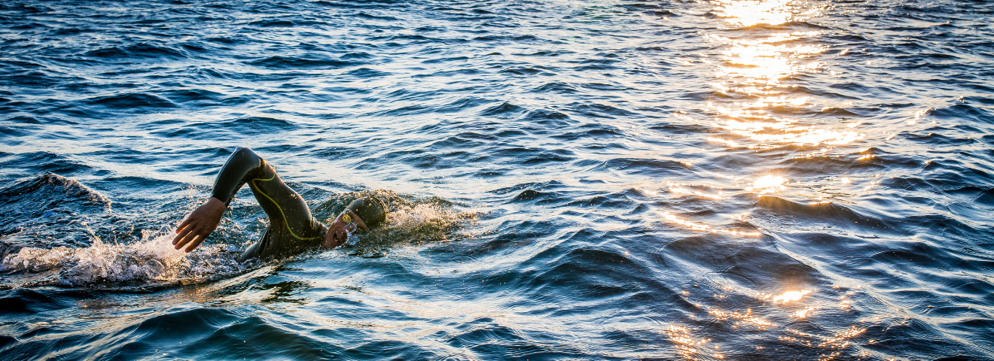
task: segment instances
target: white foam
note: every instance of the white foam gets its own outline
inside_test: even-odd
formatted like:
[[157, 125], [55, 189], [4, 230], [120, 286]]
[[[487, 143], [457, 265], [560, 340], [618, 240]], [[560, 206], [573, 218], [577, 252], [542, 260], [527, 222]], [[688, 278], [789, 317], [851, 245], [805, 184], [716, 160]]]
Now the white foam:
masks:
[[440, 242], [449, 241], [452, 237], [461, 238], [467, 236], [458, 232], [463, 222], [475, 218], [475, 213], [469, 212], [459, 212], [449, 207], [428, 203], [410, 205], [397, 204], [388, 212], [386, 223], [383, 227], [377, 227], [367, 236], [362, 236], [363, 241], [358, 242], [357, 246], [387, 246], [400, 243], [411, 243]]
[[0, 264], [0, 270], [5, 271], [41, 272], [54, 269], [58, 269], [58, 277], [45, 283], [63, 286], [79, 286], [104, 283], [145, 282], [151, 285], [198, 283], [242, 272], [246, 267], [237, 262], [233, 254], [238, 251], [231, 246], [215, 244], [202, 245], [190, 254], [174, 249], [171, 243], [173, 232], [144, 233], [140, 241], [128, 244], [118, 244], [104, 243], [99, 237], [94, 237], [91, 246], [83, 248], [56, 247], [50, 249], [27, 247], [5, 257]]
[[413, 207], [401, 207], [389, 213], [387, 223], [389, 227], [410, 230], [421, 225], [433, 223], [440, 223], [447, 224], [459, 218], [458, 215], [451, 210], [445, 209], [435, 205], [429, 204], [418, 204]]

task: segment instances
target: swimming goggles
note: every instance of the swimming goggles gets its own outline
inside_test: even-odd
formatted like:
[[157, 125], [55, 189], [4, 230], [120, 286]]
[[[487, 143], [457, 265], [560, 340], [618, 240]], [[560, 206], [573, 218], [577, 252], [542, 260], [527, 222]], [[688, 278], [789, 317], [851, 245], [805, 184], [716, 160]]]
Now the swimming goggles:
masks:
[[346, 212], [342, 214], [341, 219], [344, 223], [346, 223], [344, 228], [346, 232], [346, 237], [345, 242], [348, 242], [351, 238], [352, 234], [359, 228], [354, 222], [350, 214], [346, 210]]

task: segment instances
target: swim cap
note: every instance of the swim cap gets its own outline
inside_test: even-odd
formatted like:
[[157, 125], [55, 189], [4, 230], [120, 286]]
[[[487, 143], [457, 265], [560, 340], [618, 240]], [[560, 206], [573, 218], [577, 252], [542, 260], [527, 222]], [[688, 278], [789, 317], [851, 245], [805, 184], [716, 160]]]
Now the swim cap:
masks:
[[350, 210], [354, 213], [365, 223], [367, 227], [371, 228], [386, 220], [385, 219], [385, 206], [382, 201], [374, 197], [363, 197], [353, 201], [346, 207], [346, 211]]

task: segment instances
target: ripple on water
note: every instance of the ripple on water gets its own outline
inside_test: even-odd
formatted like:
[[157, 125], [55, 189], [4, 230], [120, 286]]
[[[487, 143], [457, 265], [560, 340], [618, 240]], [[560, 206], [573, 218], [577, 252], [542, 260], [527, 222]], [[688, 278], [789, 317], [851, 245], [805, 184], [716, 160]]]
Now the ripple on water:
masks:
[[87, 101], [88, 104], [102, 106], [110, 108], [121, 109], [141, 108], [145, 107], [156, 108], [175, 108], [177, 105], [169, 100], [153, 94], [143, 93], [131, 93], [119, 95], [105, 96], [92, 98]]
[[[0, 164], [0, 307], [6, 322], [0, 334], [0, 353], [9, 358], [122, 358], [609, 359], [885, 359], [990, 358], [993, 236], [988, 214], [994, 205], [989, 54], [993, 48], [989, 4], [940, 0], [935, 3], [790, 1], [634, 2], [304, 2], [159, 1], [113, 6], [13, 0], [0, 3]], [[358, 196], [375, 194], [389, 201], [389, 224], [334, 251], [315, 252], [267, 264], [233, 264], [234, 254], [265, 230], [266, 219], [248, 190], [238, 195], [206, 247], [188, 255], [170, 250], [169, 228], [206, 197], [218, 168], [238, 145], [264, 153], [324, 222]]]
[[158, 46], [140, 42], [134, 44], [122, 47], [114, 47], [91, 50], [84, 53], [83, 56], [95, 58], [110, 59], [114, 61], [123, 61], [127, 59], [140, 59], [144, 58], [159, 59], [163, 58], [172, 59], [182, 59], [188, 57], [184, 51], [168, 46]]

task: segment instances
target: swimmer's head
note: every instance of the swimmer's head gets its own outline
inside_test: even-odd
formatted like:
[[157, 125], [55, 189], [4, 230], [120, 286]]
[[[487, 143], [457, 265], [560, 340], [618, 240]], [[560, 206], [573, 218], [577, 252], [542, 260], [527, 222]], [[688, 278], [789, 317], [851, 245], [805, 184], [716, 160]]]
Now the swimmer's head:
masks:
[[[341, 214], [334, 220], [329, 223], [327, 232], [324, 237], [323, 244], [325, 248], [329, 249], [334, 248], [346, 242], [353, 232], [358, 231], [359, 226], [363, 226], [368, 229], [377, 226], [385, 221], [385, 206], [383, 202], [374, 197], [362, 197], [351, 202]], [[358, 222], [349, 215], [349, 211], [357, 217], [360, 222]]]
[[385, 221], [385, 206], [382, 201], [372, 196], [358, 198], [352, 202], [346, 207], [346, 211], [350, 210], [356, 215], [365, 223], [366, 227], [371, 228]]

